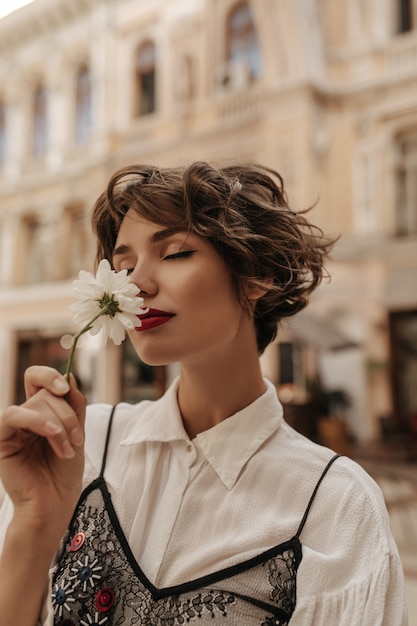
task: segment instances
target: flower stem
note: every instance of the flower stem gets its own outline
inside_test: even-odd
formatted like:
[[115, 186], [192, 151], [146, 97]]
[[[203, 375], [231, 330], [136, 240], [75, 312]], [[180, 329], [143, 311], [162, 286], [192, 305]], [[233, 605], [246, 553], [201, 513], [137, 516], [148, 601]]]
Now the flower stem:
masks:
[[72, 341], [71, 348], [66, 370], [65, 377], [69, 383], [74, 356], [75, 350], [79, 339], [84, 333], [89, 331], [92, 327], [95, 321], [101, 316], [106, 314], [108, 310], [108, 306], [106, 304], [95, 317], [91, 320], [76, 334], [74, 336]]

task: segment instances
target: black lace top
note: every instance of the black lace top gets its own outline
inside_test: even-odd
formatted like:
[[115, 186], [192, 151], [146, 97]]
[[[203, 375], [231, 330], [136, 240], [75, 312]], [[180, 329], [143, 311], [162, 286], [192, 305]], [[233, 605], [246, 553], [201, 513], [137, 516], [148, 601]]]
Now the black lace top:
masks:
[[287, 626], [296, 607], [296, 573], [302, 558], [300, 535], [320, 484], [331, 465], [339, 455], [335, 455], [325, 468], [317, 483], [300, 524], [293, 538], [239, 564], [179, 585], [158, 589], [148, 579], [136, 561], [121, 527], [104, 478], [105, 465], [114, 409], [109, 424], [100, 475], [82, 493], [69, 528], [69, 538], [65, 545], [53, 579], [52, 598], [55, 626], [90, 626], [107, 625], [175, 626], [195, 622], [197, 626], [224, 624], [230, 626]]

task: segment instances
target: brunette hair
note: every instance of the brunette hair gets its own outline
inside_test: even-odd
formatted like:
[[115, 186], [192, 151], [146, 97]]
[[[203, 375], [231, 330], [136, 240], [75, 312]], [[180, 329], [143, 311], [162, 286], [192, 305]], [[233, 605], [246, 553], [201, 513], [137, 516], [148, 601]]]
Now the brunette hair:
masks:
[[230, 268], [236, 295], [242, 306], [251, 313], [252, 307], [245, 294], [245, 287], [250, 283], [267, 291], [257, 302], [253, 311], [259, 354], [276, 337], [279, 320], [293, 315], [305, 307], [311, 293], [321, 281], [325, 273], [324, 260], [335, 241], [324, 236], [323, 231], [305, 218], [306, 211], [295, 212], [290, 209], [281, 176], [273, 170], [256, 164], [234, 165], [218, 168], [203, 162], [196, 162], [186, 167], [159, 168], [147, 165], [133, 165], [122, 168], [112, 176], [106, 191], [97, 199], [92, 216], [93, 229], [98, 239], [97, 262], [103, 258], [111, 261], [119, 227], [128, 210], [133, 209], [146, 219], [165, 227], [173, 226], [205, 238], [213, 245]]

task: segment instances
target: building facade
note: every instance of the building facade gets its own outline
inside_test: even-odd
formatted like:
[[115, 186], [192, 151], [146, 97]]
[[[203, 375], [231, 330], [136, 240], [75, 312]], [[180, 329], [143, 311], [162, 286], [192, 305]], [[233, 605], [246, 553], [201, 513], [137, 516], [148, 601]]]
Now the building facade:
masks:
[[[417, 429], [417, 47], [416, 0], [196, 0], [38, 0], [0, 21], [0, 408], [22, 399], [21, 375], [28, 363], [43, 362], [62, 368], [67, 357], [59, 338], [75, 330], [68, 307], [72, 300], [71, 282], [81, 268], [92, 270], [96, 250], [89, 228], [90, 209], [111, 175], [119, 166], [136, 161], [167, 165], [203, 160], [214, 162], [257, 161], [278, 170], [284, 178], [292, 207], [299, 210], [314, 205], [311, 216], [330, 235], [341, 234], [328, 268], [332, 278], [315, 292], [308, 310], [281, 328], [277, 342], [262, 357], [263, 368], [289, 406], [305, 406], [318, 379], [329, 392], [344, 392], [350, 401], [344, 409], [351, 435], [360, 442]], [[91, 402], [158, 396], [175, 374], [175, 367], [152, 369], [136, 361], [126, 341], [122, 350], [87, 339], [77, 354], [77, 373]]]

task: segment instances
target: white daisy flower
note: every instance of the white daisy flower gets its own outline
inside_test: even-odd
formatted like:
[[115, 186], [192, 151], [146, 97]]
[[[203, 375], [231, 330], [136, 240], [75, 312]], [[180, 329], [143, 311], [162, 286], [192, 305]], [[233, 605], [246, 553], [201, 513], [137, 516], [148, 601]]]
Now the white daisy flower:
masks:
[[86, 331], [94, 335], [101, 331], [104, 339], [111, 338], [116, 345], [120, 345], [125, 337], [125, 331], [141, 325], [141, 320], [136, 316], [146, 313], [147, 309], [143, 309], [144, 299], [138, 296], [140, 289], [130, 281], [126, 269], [119, 272], [112, 270], [109, 262], [105, 259], [100, 262], [96, 276], [83, 270], [79, 272], [79, 280], [74, 281], [74, 292], [80, 301], [70, 306], [75, 320], [82, 328], [72, 339], [71, 351], [67, 369], [67, 378], [71, 370], [73, 355], [78, 340]]

